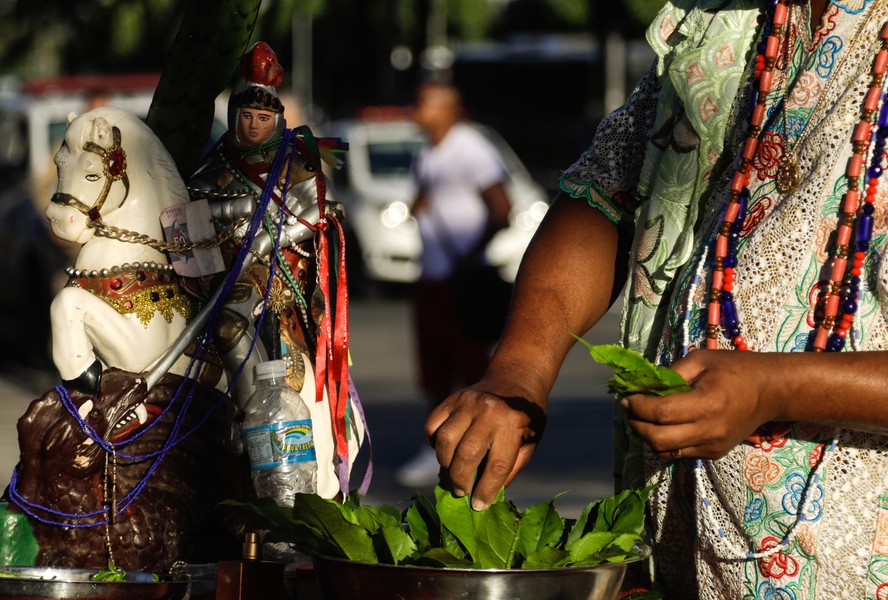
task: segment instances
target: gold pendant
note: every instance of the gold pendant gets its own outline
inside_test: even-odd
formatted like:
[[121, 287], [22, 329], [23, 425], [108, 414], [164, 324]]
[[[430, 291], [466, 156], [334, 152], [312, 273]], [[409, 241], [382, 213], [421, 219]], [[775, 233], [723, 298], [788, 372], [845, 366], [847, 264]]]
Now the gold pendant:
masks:
[[788, 152], [780, 163], [776, 176], [776, 185], [779, 192], [785, 195], [794, 192], [801, 182], [801, 175], [798, 161], [794, 153]]
[[268, 308], [278, 315], [279, 315], [289, 306], [294, 302], [294, 294], [283, 282], [279, 277], [275, 276], [272, 280], [271, 290], [269, 294], [268, 304]]

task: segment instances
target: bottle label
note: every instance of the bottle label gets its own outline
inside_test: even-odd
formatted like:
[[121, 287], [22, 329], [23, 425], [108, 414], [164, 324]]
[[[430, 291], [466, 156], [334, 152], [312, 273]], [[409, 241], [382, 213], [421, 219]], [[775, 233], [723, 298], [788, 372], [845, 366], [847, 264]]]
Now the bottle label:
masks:
[[245, 443], [252, 470], [272, 469], [284, 465], [316, 460], [311, 420], [300, 420], [274, 424], [269, 424], [248, 428], [244, 432]]

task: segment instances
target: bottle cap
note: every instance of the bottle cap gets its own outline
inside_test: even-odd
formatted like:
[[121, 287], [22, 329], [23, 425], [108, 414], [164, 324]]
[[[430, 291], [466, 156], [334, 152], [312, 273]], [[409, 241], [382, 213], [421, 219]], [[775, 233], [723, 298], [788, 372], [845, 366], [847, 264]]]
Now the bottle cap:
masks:
[[247, 532], [242, 546], [242, 560], [260, 560], [260, 554], [259, 537], [257, 533], [253, 532]]
[[255, 380], [262, 380], [285, 377], [287, 372], [285, 360], [273, 360], [257, 364], [255, 368]]

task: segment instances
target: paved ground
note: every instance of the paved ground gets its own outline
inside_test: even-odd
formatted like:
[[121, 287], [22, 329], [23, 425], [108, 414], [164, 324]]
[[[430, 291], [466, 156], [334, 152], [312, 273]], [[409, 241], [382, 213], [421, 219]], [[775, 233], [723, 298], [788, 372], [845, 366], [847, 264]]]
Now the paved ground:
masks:
[[[353, 301], [351, 308], [351, 348], [354, 365], [352, 373], [365, 408], [373, 443], [374, 477], [366, 502], [396, 504], [409, 498], [415, 490], [400, 487], [394, 480], [394, 471], [424, 444], [422, 429], [426, 408], [415, 385], [408, 305], [403, 299]], [[507, 496], [522, 508], [566, 492], [558, 501], [559, 510], [566, 516], [574, 516], [588, 501], [610, 493], [611, 435], [611, 403], [601, 382], [607, 378], [607, 370], [595, 364], [584, 349], [576, 347], [568, 358], [552, 395], [547, 430], [534, 459], [508, 490]], [[52, 377], [46, 373], [17, 371], [0, 377], [0, 483], [0, 488], [7, 482], [18, 459], [16, 423], [31, 401], [52, 385]], [[616, 339], [617, 314], [613, 310], [594, 333], [585, 337], [596, 343], [609, 343]]]
[[[507, 496], [522, 507], [566, 493], [557, 502], [560, 513], [572, 517], [591, 500], [612, 493], [611, 401], [602, 383], [608, 376], [608, 370], [592, 361], [586, 350], [578, 345], [572, 351], [565, 363], [550, 399], [550, 411], [546, 432], [533, 460], [508, 489]], [[354, 304], [351, 311], [353, 376], [365, 407], [373, 445], [375, 472], [367, 501], [394, 504], [411, 496], [414, 490], [403, 488], [394, 481], [394, 471], [415, 453], [425, 441], [422, 429], [426, 408], [415, 385], [408, 307], [402, 302], [371, 301]], [[617, 339], [618, 311], [612, 310], [587, 339], [595, 343], [612, 343]]]

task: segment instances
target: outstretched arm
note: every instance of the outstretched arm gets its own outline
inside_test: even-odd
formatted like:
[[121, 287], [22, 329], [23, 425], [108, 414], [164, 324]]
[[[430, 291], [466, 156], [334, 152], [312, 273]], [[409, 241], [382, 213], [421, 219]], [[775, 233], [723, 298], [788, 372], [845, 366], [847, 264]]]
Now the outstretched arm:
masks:
[[575, 341], [571, 334], [584, 334], [608, 309], [616, 292], [622, 287], [623, 277], [618, 267], [627, 264], [618, 228], [599, 212], [580, 200], [560, 196], [555, 201], [526, 252], [518, 275], [507, 325], [501, 341], [483, 378], [476, 384], [449, 397], [430, 414], [426, 424], [426, 433], [434, 443], [439, 462], [448, 469], [456, 495], [472, 494], [472, 505], [480, 510], [490, 504], [502, 485], [507, 485], [528, 462], [542, 434], [546, 418], [548, 396], [565, 356]]

